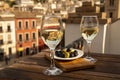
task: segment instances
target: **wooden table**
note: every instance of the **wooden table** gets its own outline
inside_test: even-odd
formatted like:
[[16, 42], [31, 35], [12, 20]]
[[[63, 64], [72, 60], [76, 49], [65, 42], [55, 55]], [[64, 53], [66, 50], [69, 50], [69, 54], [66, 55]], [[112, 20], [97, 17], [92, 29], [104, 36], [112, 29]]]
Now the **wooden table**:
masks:
[[16, 63], [0, 71], [0, 80], [120, 80], [120, 55], [101, 54], [95, 53], [91, 55], [96, 58], [98, 60], [95, 67], [90, 69], [79, 70], [70, 72], [65, 72], [62, 74], [58, 76], [47, 76], [42, 73], [42, 72], [45, 68], [49, 67], [50, 64], [49, 61], [44, 58], [44, 53], [48, 53], [48, 51], [42, 51], [41, 53], [28, 57], [25, 59], [18, 63]]

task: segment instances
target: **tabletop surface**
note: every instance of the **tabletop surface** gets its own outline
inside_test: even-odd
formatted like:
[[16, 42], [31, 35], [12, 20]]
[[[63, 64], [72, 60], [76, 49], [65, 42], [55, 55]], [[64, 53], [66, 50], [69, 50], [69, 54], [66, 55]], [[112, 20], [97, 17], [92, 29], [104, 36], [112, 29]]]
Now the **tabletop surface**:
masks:
[[81, 70], [79, 70], [68, 72], [64, 72], [60, 75], [56, 76], [47, 76], [42, 73], [43, 70], [49, 67], [50, 63], [49, 61], [44, 58], [44, 53], [49, 53], [49, 51], [44, 50], [39, 53], [35, 55], [31, 56], [30, 56], [26, 58], [20, 62], [18, 62], [2, 70], [0, 70], [0, 80], [120, 80], [120, 55], [115, 55], [105, 54], [95, 53], [91, 54], [93, 57], [97, 59], [97, 61], [95, 67], [93, 68]]

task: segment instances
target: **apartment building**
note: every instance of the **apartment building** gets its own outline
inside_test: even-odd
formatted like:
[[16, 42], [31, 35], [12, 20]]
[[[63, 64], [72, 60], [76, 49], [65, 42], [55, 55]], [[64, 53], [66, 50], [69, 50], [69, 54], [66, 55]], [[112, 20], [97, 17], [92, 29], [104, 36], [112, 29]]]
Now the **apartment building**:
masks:
[[15, 12], [15, 21], [16, 35], [16, 45], [17, 55], [19, 56], [23, 56], [32, 54], [37, 53], [37, 44], [38, 46], [37, 41], [37, 35], [38, 31], [37, 33], [36, 22], [36, 17], [33, 13], [27, 12]]
[[105, 6], [104, 4], [105, 8], [105, 12], [107, 13], [107, 17], [113, 19], [111, 20], [115, 20], [119, 18], [120, 18], [120, 0], [105, 0]]
[[16, 54], [16, 43], [15, 36], [16, 38], [15, 33], [15, 23], [14, 18], [15, 20], [15, 15], [13, 13], [7, 12], [5, 12], [1, 14], [0, 17], [0, 59], [3, 59], [4, 55], [8, 55], [11, 56]]
[[14, 10], [21, 11], [21, 10], [24, 11], [31, 11], [34, 5], [34, 1], [32, 0], [17, 0], [15, 1], [17, 5], [12, 6], [14, 7]]

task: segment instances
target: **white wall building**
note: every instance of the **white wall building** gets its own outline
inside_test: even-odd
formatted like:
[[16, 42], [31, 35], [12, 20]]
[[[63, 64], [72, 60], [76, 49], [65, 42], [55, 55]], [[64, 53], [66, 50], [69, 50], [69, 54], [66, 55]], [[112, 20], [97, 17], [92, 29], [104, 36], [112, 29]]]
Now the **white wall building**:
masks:
[[14, 19], [15, 15], [11, 13], [7, 12], [6, 12], [0, 15], [0, 50], [3, 50], [1, 51], [0, 52], [2, 53], [3, 51], [5, 56], [5, 54], [8, 55], [14, 55], [16, 52], [16, 46], [15, 48], [16, 44], [15, 36], [16, 38], [15, 33], [15, 20]]
[[34, 1], [32, 0], [16, 0], [16, 2], [19, 6], [20, 3], [21, 6], [28, 5], [33, 6], [34, 5]]
[[[93, 39], [91, 51], [97, 53], [105, 53], [105, 45], [106, 33], [106, 29], [105, 31], [106, 27], [105, 24], [100, 24], [99, 27], [99, 31], [97, 35], [94, 40]], [[65, 36], [65, 46], [66, 46], [70, 44], [74, 41], [80, 38], [81, 36], [80, 28], [80, 24], [68, 24], [66, 25]], [[87, 51], [87, 47], [86, 42], [84, 46], [85, 51]]]
[[109, 25], [107, 28], [107, 33], [106, 31], [107, 35], [106, 40], [106, 44], [105, 53], [114, 54], [119, 54], [120, 56], [120, 19], [116, 20], [115, 22], [113, 22], [110, 24]]
[[32, 9], [34, 5], [34, 1], [32, 0], [16, 0], [16, 4], [18, 5], [14, 5], [14, 9], [16, 10], [16, 9], [20, 11], [28, 11], [32, 10]]

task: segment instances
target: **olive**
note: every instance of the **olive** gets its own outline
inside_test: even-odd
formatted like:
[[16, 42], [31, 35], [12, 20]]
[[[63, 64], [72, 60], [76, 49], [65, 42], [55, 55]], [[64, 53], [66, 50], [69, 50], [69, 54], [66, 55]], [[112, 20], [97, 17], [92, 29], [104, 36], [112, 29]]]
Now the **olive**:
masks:
[[70, 57], [75, 57], [74, 52], [71, 52], [70, 55]]
[[76, 57], [78, 54], [78, 53], [75, 49], [74, 54]]
[[69, 48], [67, 48], [67, 52], [70, 52], [72, 50]]
[[56, 51], [55, 54], [57, 57], [61, 57], [64, 58], [66, 56], [61, 52], [63, 51]]

